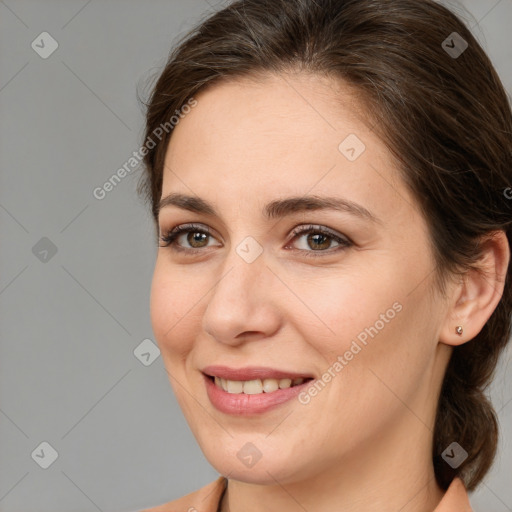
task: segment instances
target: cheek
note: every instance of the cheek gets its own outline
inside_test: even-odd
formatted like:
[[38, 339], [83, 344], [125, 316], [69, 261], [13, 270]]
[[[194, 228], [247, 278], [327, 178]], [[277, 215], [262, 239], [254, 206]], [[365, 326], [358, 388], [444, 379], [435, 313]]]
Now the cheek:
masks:
[[194, 338], [192, 333], [187, 331], [192, 328], [197, 328], [201, 321], [196, 317], [197, 310], [201, 305], [200, 301], [203, 294], [198, 290], [198, 286], [192, 281], [180, 277], [179, 269], [171, 272], [162, 263], [157, 260], [152, 282], [150, 298], [150, 317], [153, 330], [163, 355], [170, 353], [174, 355], [188, 352], [191, 348], [190, 343]]
[[[392, 260], [388, 266], [383, 265], [381, 258], [377, 272], [372, 271], [372, 265], [349, 269], [337, 277], [295, 280], [294, 291], [308, 307], [302, 305], [291, 314], [297, 327], [301, 330], [301, 336], [320, 358], [318, 372], [328, 372], [336, 378], [324, 377], [334, 384], [328, 386], [344, 393], [329, 398], [336, 401], [341, 396], [373, 401], [383, 396], [392, 395], [380, 381], [379, 377], [394, 388], [401, 389], [406, 397], [425, 371], [425, 365], [432, 356], [435, 343], [430, 343], [433, 333], [430, 300], [422, 287], [411, 293], [418, 280], [418, 271], [404, 265], [398, 266]], [[365, 387], [352, 386], [357, 382], [365, 382]]]
[[298, 280], [294, 278], [294, 292], [303, 304], [296, 304], [291, 318], [300, 325], [303, 331], [303, 337], [331, 362], [350, 348], [353, 340], [359, 340], [362, 347], [367, 340], [389, 329], [389, 325], [395, 322], [402, 307], [403, 298], [400, 283], [404, 280], [395, 274], [393, 268], [383, 269], [381, 261], [378, 275], [374, 275], [370, 265], [348, 268], [338, 271], [337, 276], [332, 272], [324, 277], [318, 275]]
[[359, 288], [357, 292], [341, 296], [338, 303], [346, 307], [345, 311], [333, 311], [331, 325], [336, 333], [323, 347], [317, 346], [326, 361], [326, 367], [322, 370], [336, 376], [330, 380], [330, 390], [323, 395], [329, 405], [326, 409], [332, 411], [331, 422], [336, 422], [336, 410], [345, 407], [354, 412], [350, 420], [355, 433], [363, 424], [367, 426], [367, 434], [372, 436], [373, 428], [399, 413], [403, 408], [403, 403], [415, 404], [417, 391], [428, 385], [428, 375], [435, 356], [435, 331], [431, 323], [429, 302], [421, 291], [408, 296], [396, 286], [365, 296], [370, 289]]

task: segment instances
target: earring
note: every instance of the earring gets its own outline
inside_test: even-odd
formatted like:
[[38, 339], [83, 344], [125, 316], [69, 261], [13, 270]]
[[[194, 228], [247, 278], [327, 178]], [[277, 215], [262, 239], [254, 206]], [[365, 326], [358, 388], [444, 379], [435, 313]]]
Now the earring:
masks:
[[456, 334], [459, 334], [457, 335], [461, 336], [463, 332], [463, 330], [462, 326], [457, 326], [455, 330]]

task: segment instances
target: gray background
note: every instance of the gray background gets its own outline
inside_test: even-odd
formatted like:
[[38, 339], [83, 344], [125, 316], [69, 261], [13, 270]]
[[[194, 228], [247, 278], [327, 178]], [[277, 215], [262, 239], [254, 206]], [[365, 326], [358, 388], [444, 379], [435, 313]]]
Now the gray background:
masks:
[[[101, 201], [92, 195], [141, 146], [144, 114], [136, 96], [152, 73], [163, 65], [173, 42], [204, 15], [221, 7], [221, 3], [207, 0], [110, 1], [0, 0], [0, 220], [1, 224], [0, 279], [1, 336], [0, 355], [0, 512], [134, 511], [168, 501], [207, 484], [219, 475], [202, 456], [175, 400], [160, 356], [146, 367], [133, 353], [144, 339], [154, 339], [149, 318], [149, 292], [156, 251], [150, 217], [134, 191], [139, 173], [134, 170]], [[510, 365], [512, 350], [509, 346], [491, 390], [502, 428], [500, 454], [492, 471], [470, 501], [476, 511], [497, 512], [512, 511], [512, 372]], [[451, 4], [465, 19], [494, 62], [510, 94], [512, 90], [512, 0], [469, 0]], [[42, 59], [30, 44], [46, 30], [60, 45], [50, 57]], [[41, 443], [46, 441], [58, 452], [58, 457], [48, 469], [41, 469]]]

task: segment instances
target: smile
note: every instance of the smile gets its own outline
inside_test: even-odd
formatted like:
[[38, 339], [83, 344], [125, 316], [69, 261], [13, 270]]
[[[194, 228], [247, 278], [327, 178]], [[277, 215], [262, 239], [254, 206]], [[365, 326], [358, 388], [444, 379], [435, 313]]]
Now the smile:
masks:
[[313, 379], [311, 375], [260, 367], [248, 367], [240, 369], [235, 369], [222, 366], [212, 366], [203, 369], [202, 373], [206, 388], [207, 395], [213, 407], [224, 414], [239, 416], [254, 416], [268, 411], [286, 403], [292, 402], [294, 398], [309, 385]]
[[256, 379], [243, 381], [235, 380], [228, 380], [215, 376], [214, 381], [216, 386], [231, 394], [237, 394], [241, 393], [253, 395], [264, 393], [271, 393], [276, 391], [279, 389], [285, 389], [302, 384], [306, 380], [303, 378], [289, 379], [291, 378], [277, 379], [270, 378], [264, 379]]

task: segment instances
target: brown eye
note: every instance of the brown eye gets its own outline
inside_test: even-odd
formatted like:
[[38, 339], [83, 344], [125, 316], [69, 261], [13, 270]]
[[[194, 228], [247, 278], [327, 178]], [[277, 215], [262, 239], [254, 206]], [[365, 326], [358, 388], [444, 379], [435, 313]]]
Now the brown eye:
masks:
[[330, 237], [324, 234], [308, 234], [307, 239], [308, 246], [314, 249], [328, 249], [331, 243]]
[[[323, 226], [318, 226], [311, 225], [293, 230], [293, 241], [303, 239], [304, 241], [299, 248], [297, 243], [293, 244], [295, 250], [299, 251], [306, 256], [322, 256], [322, 253], [331, 254], [350, 247], [354, 244], [347, 238]], [[338, 244], [333, 246], [333, 242]], [[290, 242], [288, 246], [293, 245]], [[328, 250], [332, 248], [334, 250]]]
[[176, 226], [164, 234], [160, 236], [160, 241], [164, 244], [159, 247], [170, 247], [174, 250], [179, 251], [185, 251], [194, 252], [203, 248], [210, 246], [209, 239], [213, 239], [213, 237], [207, 228], [192, 224]]
[[195, 248], [203, 247], [206, 245], [203, 245], [205, 241], [209, 235], [202, 232], [194, 231], [196, 232], [190, 231], [189, 230], [186, 237], [187, 241], [191, 246]]

